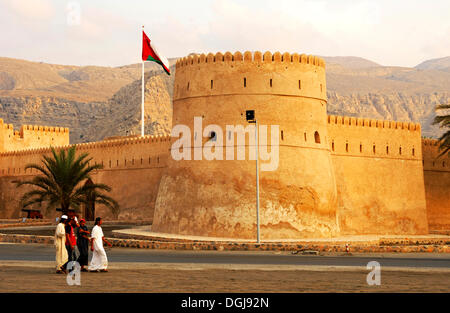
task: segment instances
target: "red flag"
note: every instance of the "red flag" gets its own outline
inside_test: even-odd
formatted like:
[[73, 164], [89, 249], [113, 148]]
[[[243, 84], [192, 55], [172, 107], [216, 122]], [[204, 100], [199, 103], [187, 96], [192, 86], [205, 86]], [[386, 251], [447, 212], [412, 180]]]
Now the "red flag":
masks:
[[169, 64], [168, 60], [163, 56], [159, 54], [156, 48], [151, 42], [151, 41], [147, 36], [143, 30], [143, 35], [142, 56], [142, 60], [145, 61], [152, 61], [157, 63], [161, 65], [165, 71], [166, 73], [170, 75], [170, 71]]

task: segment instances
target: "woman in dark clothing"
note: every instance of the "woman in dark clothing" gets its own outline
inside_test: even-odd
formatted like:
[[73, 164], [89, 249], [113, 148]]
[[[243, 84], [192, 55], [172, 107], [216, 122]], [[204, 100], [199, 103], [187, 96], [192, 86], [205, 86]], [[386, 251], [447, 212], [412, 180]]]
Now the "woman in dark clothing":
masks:
[[81, 219], [79, 225], [80, 223], [80, 226], [77, 230], [77, 246], [80, 254], [77, 261], [81, 266], [81, 271], [86, 272], [88, 271], [84, 267], [88, 265], [88, 258], [90, 237], [90, 233], [85, 225], [86, 223], [84, 219]]

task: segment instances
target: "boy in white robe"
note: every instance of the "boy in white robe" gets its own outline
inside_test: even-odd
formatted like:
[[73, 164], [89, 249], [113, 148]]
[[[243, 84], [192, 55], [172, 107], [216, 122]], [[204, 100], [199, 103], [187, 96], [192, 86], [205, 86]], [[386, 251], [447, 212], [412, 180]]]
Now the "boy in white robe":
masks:
[[105, 238], [101, 227], [102, 221], [101, 217], [97, 217], [95, 221], [95, 225], [91, 233], [91, 251], [93, 251], [93, 256], [88, 268], [89, 271], [96, 271], [107, 272], [107, 268], [108, 264], [107, 256], [103, 246], [103, 241], [111, 247], [112, 246]]
[[61, 218], [60, 222], [57, 226], [55, 233], [55, 241], [54, 239], [56, 250], [56, 273], [64, 273], [66, 272], [65, 268], [66, 264], [68, 261], [68, 256], [66, 247], [65, 243], [66, 241], [65, 224], [67, 220], [68, 217], [64, 214]]

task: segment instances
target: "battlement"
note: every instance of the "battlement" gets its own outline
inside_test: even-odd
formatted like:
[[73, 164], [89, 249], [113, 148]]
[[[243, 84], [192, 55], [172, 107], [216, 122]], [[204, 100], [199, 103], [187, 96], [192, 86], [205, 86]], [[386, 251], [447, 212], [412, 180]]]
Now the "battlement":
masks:
[[152, 169], [164, 167], [166, 166], [167, 159], [171, 137], [167, 135], [163, 136], [151, 136], [127, 138], [121, 138], [117, 139], [71, 145], [62, 145], [40, 148], [32, 148], [24, 150], [11, 151], [0, 153], [0, 176], [14, 176], [29, 175], [35, 173], [35, 170], [25, 168], [26, 165], [32, 163], [40, 163], [43, 155], [51, 155], [51, 151], [52, 147], [58, 150], [62, 149], [66, 150], [75, 145], [77, 153], [88, 153], [91, 164], [101, 164], [104, 171], [132, 169]]
[[263, 95], [278, 96], [286, 96], [310, 98], [326, 101], [326, 86], [325, 63], [323, 59], [315, 56], [302, 54], [276, 53], [267, 52], [263, 53], [257, 51], [253, 53], [248, 51], [243, 53], [236, 51], [233, 55], [229, 52], [212, 54], [191, 55], [177, 60], [173, 99], [176, 102], [181, 99], [215, 96], [237, 96], [248, 95], [259, 96]]
[[370, 127], [375, 128], [398, 129], [414, 131], [420, 131], [421, 127], [419, 123], [405, 122], [401, 122], [385, 120], [380, 120], [364, 118], [357, 118], [353, 117], [343, 116], [328, 115], [328, 124], [331, 124], [347, 126], [351, 126]]
[[3, 120], [1, 124], [3, 125], [3, 129], [12, 130], [13, 130], [13, 124], [5, 124], [4, 125]]
[[0, 152], [0, 156], [18, 156], [38, 154], [43, 154], [51, 152], [51, 148], [60, 149], [67, 149], [73, 146], [76, 146], [77, 150], [94, 150], [98, 148], [102, 148], [118, 146], [151, 143], [157, 143], [170, 142], [171, 137], [168, 135], [160, 136], [162, 135], [152, 136], [148, 135], [143, 137], [125, 138], [109, 140], [102, 141], [96, 142], [83, 143], [70, 145], [62, 145], [49, 147], [39, 148], [30, 148], [21, 150], [2, 152]]
[[176, 63], [176, 67], [177, 69], [191, 65], [206, 64], [225, 62], [242, 62], [246, 63], [248, 62], [265, 63], [302, 64], [308, 64], [325, 68], [325, 61], [321, 58], [316, 56], [303, 54], [300, 55], [296, 53], [292, 54], [286, 52], [282, 54], [279, 52], [272, 53], [268, 52], [263, 53], [259, 51], [252, 52], [247, 51], [242, 54], [241, 52], [235, 52], [233, 55], [230, 51], [223, 54], [219, 52], [215, 54], [212, 53], [196, 55], [192, 55], [178, 59]]
[[23, 136], [24, 131], [36, 131], [51, 133], [69, 133], [69, 128], [60, 127], [35, 125], [22, 125], [20, 129], [20, 131], [15, 131], [14, 130], [13, 124], [5, 124], [3, 120], [4, 119], [0, 119], [0, 125], [2, 129], [11, 130], [15, 132], [13, 133], [16, 134], [20, 134], [22, 138]]
[[20, 133], [24, 134], [23, 133], [23, 131], [33, 131], [38, 132], [38, 131], [42, 132], [57, 133], [69, 133], [69, 129], [68, 128], [60, 127], [45, 126], [29, 125], [23, 125], [21, 128]]
[[170, 142], [171, 136], [169, 135], [154, 135], [156, 136], [146, 135], [148, 136], [140, 137], [124, 138], [107, 140], [96, 142], [83, 143], [74, 145], [79, 149], [77, 150], [92, 149], [110, 147], [127, 145], [144, 144]]
[[417, 123], [370, 119], [366, 118], [360, 118], [330, 115], [327, 117], [329, 140], [332, 155], [349, 156], [353, 156], [369, 158], [399, 159], [421, 161], [422, 159], [422, 151], [421, 126]]
[[20, 131], [14, 130], [13, 124], [7, 124], [0, 118], [0, 152], [11, 151], [17, 151], [32, 148], [40, 148], [58, 145], [65, 145], [69, 144], [69, 129], [62, 127], [27, 125], [23, 125], [20, 129]]

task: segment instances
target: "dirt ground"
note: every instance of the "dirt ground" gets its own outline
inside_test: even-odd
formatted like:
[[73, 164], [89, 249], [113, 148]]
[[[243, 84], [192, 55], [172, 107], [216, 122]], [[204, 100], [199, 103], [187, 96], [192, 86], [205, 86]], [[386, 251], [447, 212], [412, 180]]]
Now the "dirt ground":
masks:
[[46, 267], [0, 266], [0, 292], [45, 292], [49, 293], [60, 292], [68, 293], [73, 292], [132, 292], [169, 293], [186, 292], [190, 293], [207, 292], [289, 292], [420, 292], [450, 292], [450, 273], [428, 272], [384, 271], [381, 276], [381, 286], [368, 286], [366, 282], [367, 271], [323, 271], [291, 270], [277, 271], [211, 269], [203, 270], [143, 269], [112, 269], [107, 273], [81, 273], [81, 286], [69, 286], [66, 281], [66, 275], [55, 274], [51, 268]]

